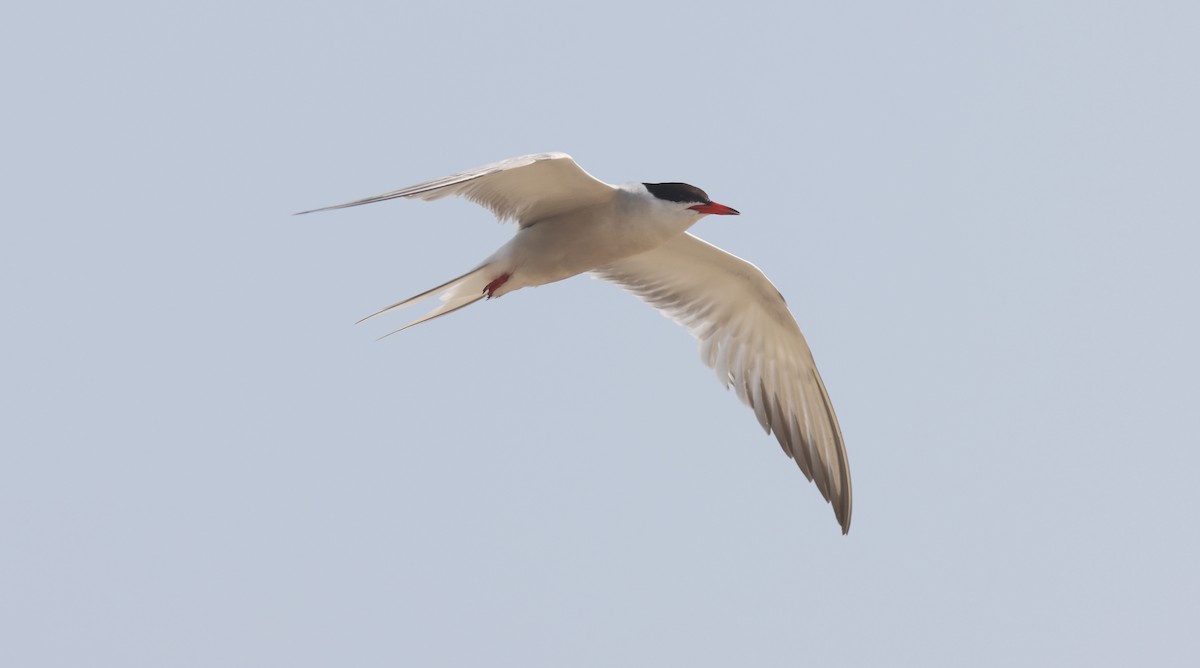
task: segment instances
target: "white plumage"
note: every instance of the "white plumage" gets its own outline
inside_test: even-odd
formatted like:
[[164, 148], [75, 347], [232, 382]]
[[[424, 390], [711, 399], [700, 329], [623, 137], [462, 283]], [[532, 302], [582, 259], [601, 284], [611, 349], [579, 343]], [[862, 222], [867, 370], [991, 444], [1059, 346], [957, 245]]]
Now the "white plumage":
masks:
[[400, 198], [432, 200], [459, 195], [488, 208], [500, 219], [518, 222], [518, 232], [511, 240], [469, 272], [442, 285], [388, 307], [369, 317], [406, 306], [439, 292], [441, 305], [401, 329], [453, 312], [485, 297], [497, 297], [522, 287], [541, 285], [586, 272], [624, 287], [688, 329], [699, 340], [701, 359], [753, 410], [764, 430], [775, 435], [782, 447], [831, 504], [844, 533], [849, 529], [852, 506], [851, 482], [844, 444], [834, 411], [805, 339], [777, 289], [757, 267], [691, 235], [687, 229], [706, 214], [736, 215], [738, 211], [711, 201], [700, 189], [680, 183], [610, 185], [593, 178], [564, 153], [544, 153], [513, 158], [369, 198], [314, 210], [323, 211]]

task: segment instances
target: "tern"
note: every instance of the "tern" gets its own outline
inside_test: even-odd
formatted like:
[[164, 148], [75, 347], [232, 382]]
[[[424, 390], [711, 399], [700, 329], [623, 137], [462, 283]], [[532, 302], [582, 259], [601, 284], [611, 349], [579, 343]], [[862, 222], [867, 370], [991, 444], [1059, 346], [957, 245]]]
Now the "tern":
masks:
[[628, 183], [612, 186], [589, 175], [567, 154], [554, 152], [512, 158], [368, 198], [302, 212], [327, 211], [400, 198], [434, 200], [457, 195], [488, 208], [501, 221], [515, 221], [519, 227], [512, 239], [467, 273], [368, 316], [364, 320], [438, 294], [441, 304], [397, 331], [443, 316], [486, 298], [496, 298], [519, 289], [547, 284], [585, 273], [619, 285], [681, 324], [698, 340], [701, 360], [752, 409], [765, 432], [772, 434], [831, 506], [844, 534], [849, 530], [852, 506], [851, 478], [843, 439], [834, 410], [805, 338], [780, 293], [759, 268], [687, 232], [706, 215], [739, 215], [738, 210], [712, 201], [702, 189], [683, 183]]

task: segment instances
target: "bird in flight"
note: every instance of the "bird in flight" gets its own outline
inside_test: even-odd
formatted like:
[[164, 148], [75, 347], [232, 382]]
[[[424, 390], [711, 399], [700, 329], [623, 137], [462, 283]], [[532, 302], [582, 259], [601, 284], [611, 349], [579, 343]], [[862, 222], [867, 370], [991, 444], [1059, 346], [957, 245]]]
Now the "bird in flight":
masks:
[[300, 213], [311, 213], [401, 198], [432, 200], [458, 195], [490, 209], [502, 221], [515, 221], [519, 227], [513, 238], [470, 271], [436, 287], [382, 309], [364, 320], [438, 294], [441, 304], [396, 332], [453, 312], [485, 298], [495, 298], [524, 287], [539, 286], [587, 272], [625, 288], [687, 329], [698, 341], [701, 359], [753, 411], [766, 433], [773, 433], [785, 452], [831, 505], [844, 534], [849, 530], [852, 506], [851, 481], [846, 452], [834, 410], [804, 337], [780, 293], [757, 267], [690, 234], [687, 230], [705, 215], [739, 215], [738, 210], [712, 201], [702, 189], [683, 183], [629, 183], [612, 186], [589, 175], [566, 153], [543, 153], [516, 157], [372, 197]]

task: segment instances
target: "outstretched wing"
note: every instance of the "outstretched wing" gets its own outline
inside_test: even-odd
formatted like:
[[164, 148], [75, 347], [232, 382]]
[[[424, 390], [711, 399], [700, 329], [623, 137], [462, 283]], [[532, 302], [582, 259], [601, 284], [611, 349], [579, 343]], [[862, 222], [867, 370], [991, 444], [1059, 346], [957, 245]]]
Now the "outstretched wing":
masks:
[[764, 430], [775, 435], [784, 450], [831, 504], [844, 533], [848, 532], [852, 507], [851, 479], [844, 444], [835, 413], [804, 337], [777, 289], [757, 267], [686, 232], [660, 247], [594, 270], [596, 276], [617, 283], [688, 329], [698, 339], [702, 361], [714, 369], [725, 387], [732, 385], [739, 398], [753, 409]]
[[523, 227], [535, 222], [597, 203], [613, 196], [615, 188], [591, 176], [566, 153], [541, 153], [512, 158], [383, 194], [346, 203], [302, 212], [309, 213], [350, 207], [398, 198], [412, 198], [434, 200], [450, 196], [461, 196], [488, 208], [502, 221], [515, 220]]

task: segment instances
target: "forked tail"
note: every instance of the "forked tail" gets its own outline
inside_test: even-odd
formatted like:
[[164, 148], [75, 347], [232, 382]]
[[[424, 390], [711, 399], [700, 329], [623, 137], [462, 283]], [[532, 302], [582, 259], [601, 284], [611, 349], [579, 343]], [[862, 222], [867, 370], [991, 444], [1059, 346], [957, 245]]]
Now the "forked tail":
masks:
[[428, 313], [385, 336], [389, 336], [419, 324], [453, 312], [471, 304], [485, 297], [485, 291], [489, 284], [489, 265], [486, 264], [439, 286], [384, 308], [362, 319], [360, 323], [387, 312], [407, 306], [441, 291], [439, 297], [442, 303]]

